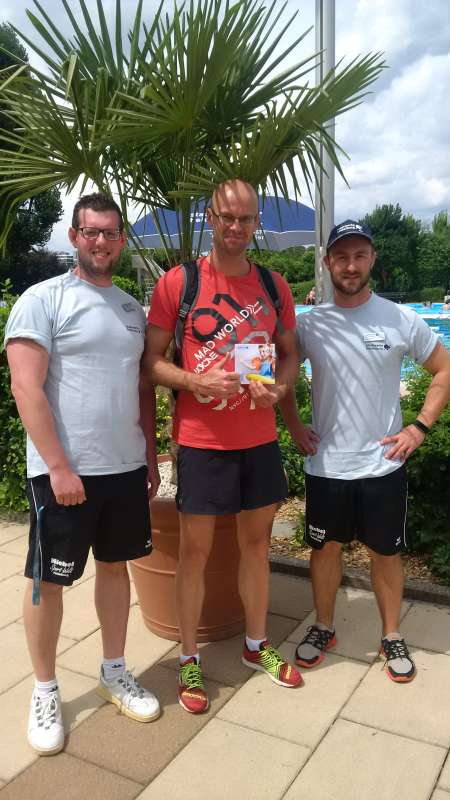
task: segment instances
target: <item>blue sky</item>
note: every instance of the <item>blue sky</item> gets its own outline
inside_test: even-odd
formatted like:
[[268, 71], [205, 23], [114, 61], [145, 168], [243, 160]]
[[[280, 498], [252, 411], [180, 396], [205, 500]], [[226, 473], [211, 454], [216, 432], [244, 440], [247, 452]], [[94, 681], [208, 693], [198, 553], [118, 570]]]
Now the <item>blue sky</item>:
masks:
[[[450, 169], [449, 146], [450, 120], [450, 5], [448, 0], [436, 0], [426, 3], [418, 0], [336, 0], [336, 60], [344, 57], [345, 61], [370, 51], [383, 51], [388, 67], [361, 106], [339, 118], [336, 128], [336, 139], [351, 159], [342, 163], [350, 189], [340, 179], [336, 179], [335, 215], [336, 221], [351, 217], [359, 217], [382, 203], [399, 203], [404, 211], [429, 222], [439, 210], [450, 209]], [[23, 32], [31, 33], [32, 28], [25, 14], [25, 8], [32, 8], [32, 2], [20, 3], [4, 0], [0, 12], [0, 21], [10, 21]], [[300, 33], [315, 23], [315, 0], [288, 0], [285, 14], [298, 9], [295, 25]], [[69, 249], [66, 236], [71, 209], [77, 196], [64, 198], [65, 218], [54, 228], [50, 249]], [[65, 13], [59, 0], [41, 0], [43, 6], [55, 22], [65, 26]], [[313, 31], [305, 40], [301, 56], [312, 54], [316, 48]], [[124, 21], [133, 16], [134, 0], [122, 0]], [[150, 18], [156, 3], [152, 0], [144, 0], [144, 7]], [[113, 17], [114, 0], [104, 0], [107, 16]], [[86, 0], [95, 12], [95, 0]]]

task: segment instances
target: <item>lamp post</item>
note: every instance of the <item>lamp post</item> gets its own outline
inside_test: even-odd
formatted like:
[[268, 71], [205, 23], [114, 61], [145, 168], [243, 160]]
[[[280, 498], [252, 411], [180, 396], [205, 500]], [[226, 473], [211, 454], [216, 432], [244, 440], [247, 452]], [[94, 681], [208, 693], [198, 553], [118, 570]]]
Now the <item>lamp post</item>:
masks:
[[[316, 233], [315, 262], [316, 303], [328, 301], [332, 299], [332, 287], [328, 271], [323, 265], [323, 257], [326, 253], [326, 244], [330, 231], [334, 224], [334, 166], [324, 146], [320, 144], [320, 157], [323, 167], [317, 177], [315, 197], [315, 229]], [[316, 44], [316, 51], [321, 52], [321, 56], [316, 67], [316, 84], [320, 83], [326, 75], [335, 65], [335, 0], [316, 0], [316, 17], [315, 22]], [[328, 125], [329, 134], [334, 138], [335, 123], [333, 118]]]

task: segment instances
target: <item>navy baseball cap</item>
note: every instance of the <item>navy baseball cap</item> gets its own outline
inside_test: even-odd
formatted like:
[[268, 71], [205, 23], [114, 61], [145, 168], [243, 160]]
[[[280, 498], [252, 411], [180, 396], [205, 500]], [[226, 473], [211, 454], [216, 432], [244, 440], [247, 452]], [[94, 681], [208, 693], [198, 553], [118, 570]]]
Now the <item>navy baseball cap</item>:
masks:
[[349, 219], [333, 227], [330, 233], [327, 245], [327, 251], [339, 240], [347, 236], [356, 235], [364, 237], [373, 245], [373, 238], [371, 230], [367, 225]]

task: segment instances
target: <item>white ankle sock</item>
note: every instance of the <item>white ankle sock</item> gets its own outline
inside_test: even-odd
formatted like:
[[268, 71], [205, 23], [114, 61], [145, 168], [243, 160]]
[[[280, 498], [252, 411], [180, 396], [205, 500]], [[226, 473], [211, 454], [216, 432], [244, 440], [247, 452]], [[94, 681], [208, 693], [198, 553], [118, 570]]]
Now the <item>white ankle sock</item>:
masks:
[[111, 682], [116, 680], [121, 677], [125, 669], [125, 660], [124, 656], [113, 659], [103, 659], [102, 666], [102, 671], [103, 677], [106, 682]]
[[48, 694], [53, 691], [55, 691], [58, 687], [56, 677], [48, 681], [44, 682], [35, 680], [35, 687], [39, 695], [44, 695]]
[[246, 645], [249, 650], [255, 652], [260, 650], [261, 648], [261, 644], [266, 641], [266, 637], [265, 637], [261, 639], [255, 640], [251, 638], [246, 635], [245, 640], [246, 638]]
[[189, 655], [180, 654], [180, 664], [183, 665], [190, 659], [195, 658], [197, 665], [200, 664], [200, 656], [199, 652]]

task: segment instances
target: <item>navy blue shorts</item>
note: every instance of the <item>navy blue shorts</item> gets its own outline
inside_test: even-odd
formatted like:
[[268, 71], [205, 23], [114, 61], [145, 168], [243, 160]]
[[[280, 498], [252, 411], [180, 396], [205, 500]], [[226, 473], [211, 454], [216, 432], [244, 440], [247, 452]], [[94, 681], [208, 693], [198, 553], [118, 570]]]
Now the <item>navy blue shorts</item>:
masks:
[[147, 467], [118, 474], [94, 476], [81, 476], [87, 500], [82, 504], [67, 506], [57, 504], [47, 473], [28, 480], [27, 493], [30, 505], [30, 525], [29, 548], [25, 569], [25, 577], [33, 578], [33, 563], [37, 522], [37, 508], [43, 506], [40, 549], [41, 553], [40, 575], [43, 581], [65, 585], [69, 585], [82, 576], [91, 546], [96, 560], [107, 562], [118, 562], [139, 558], [151, 552], [151, 535], [147, 480]]
[[280, 502], [289, 494], [278, 442], [275, 441], [251, 448], [236, 450], [224, 450], [195, 448], [179, 445], [177, 464], [178, 476], [177, 509], [183, 513], [212, 515], [235, 514], [243, 510], [252, 510]]

